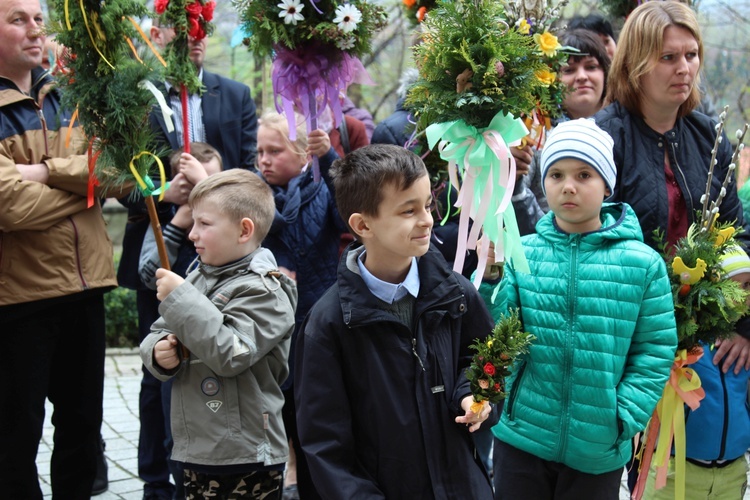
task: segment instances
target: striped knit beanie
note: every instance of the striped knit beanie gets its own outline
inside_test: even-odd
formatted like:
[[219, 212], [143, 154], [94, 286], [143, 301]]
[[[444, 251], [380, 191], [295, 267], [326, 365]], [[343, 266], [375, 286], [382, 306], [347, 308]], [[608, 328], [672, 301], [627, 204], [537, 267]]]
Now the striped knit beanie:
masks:
[[729, 248], [721, 258], [721, 264], [727, 278], [743, 273], [750, 273], [750, 258], [742, 248], [738, 246], [734, 246]]
[[559, 123], [549, 135], [542, 150], [541, 163], [542, 186], [544, 191], [544, 180], [549, 169], [555, 162], [568, 158], [578, 159], [594, 168], [602, 177], [611, 194], [613, 193], [616, 182], [616, 169], [613, 156], [613, 150], [614, 142], [610, 135], [597, 126], [593, 119], [582, 118]]

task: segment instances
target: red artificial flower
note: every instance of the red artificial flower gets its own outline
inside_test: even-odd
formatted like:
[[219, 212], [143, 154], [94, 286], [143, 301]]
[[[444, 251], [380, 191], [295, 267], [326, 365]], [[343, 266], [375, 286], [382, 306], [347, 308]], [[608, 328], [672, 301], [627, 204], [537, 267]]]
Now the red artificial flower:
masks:
[[154, 5], [155, 12], [160, 15], [164, 13], [169, 3], [169, 0], [155, 0]]
[[501, 391], [500, 390], [500, 384], [498, 383], [497, 382], [494, 386], [494, 390], [497, 392]]
[[216, 2], [212, 0], [204, 5], [202, 9], [202, 16], [206, 22], [212, 21]]
[[189, 26], [188, 35], [196, 40], [200, 40], [204, 38], [206, 34], [199, 21], [195, 18], [189, 17], [188, 22]]
[[494, 376], [495, 374], [495, 368], [493, 364], [489, 362], [485, 364], [483, 369], [484, 373], [485, 373], [490, 376]]
[[196, 1], [186, 6], [185, 9], [187, 11], [189, 19], [197, 19], [201, 15], [203, 11], [203, 7], [200, 2], [196, 0]]

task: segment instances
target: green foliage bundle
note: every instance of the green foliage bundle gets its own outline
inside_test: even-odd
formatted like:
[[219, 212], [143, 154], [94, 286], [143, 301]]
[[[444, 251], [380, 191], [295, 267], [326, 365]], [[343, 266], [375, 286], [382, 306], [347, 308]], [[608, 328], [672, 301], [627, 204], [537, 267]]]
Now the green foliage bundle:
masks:
[[189, 37], [200, 40], [213, 33], [214, 27], [212, 23], [215, 1], [195, 0], [155, 0], [154, 5], [156, 13], [160, 15], [160, 21], [162, 25], [172, 27], [175, 33], [174, 37], [166, 47], [165, 58], [167, 63], [166, 78], [170, 83], [176, 86], [184, 83], [189, 93], [199, 93], [203, 91], [203, 86], [198, 77], [198, 73], [189, 56], [190, 48], [189, 43]]
[[524, 24], [512, 25], [500, 0], [459, 0], [454, 1], [440, 1], [423, 24], [423, 43], [415, 48], [415, 59], [421, 78], [411, 87], [406, 100], [406, 107], [417, 112], [420, 128], [425, 128], [428, 124], [461, 120], [477, 128], [486, 127], [497, 113], [501, 111], [516, 117], [527, 115], [538, 109], [549, 117], [559, 116], [564, 90], [549, 62], [568, 57], [551, 32], [533, 33]]
[[256, 54], [262, 56], [271, 56], [277, 45], [282, 45], [291, 50], [307, 45], [316, 44], [324, 46], [332, 46], [353, 56], [360, 57], [371, 52], [372, 36], [386, 25], [387, 17], [384, 8], [364, 0], [350, 0], [346, 2], [335, 0], [322, 0], [306, 2], [299, 0], [260, 0], [234, 0], [234, 4], [239, 12], [246, 33], [251, 35], [243, 41]]
[[[57, 35], [57, 41], [66, 47], [62, 60], [67, 68], [58, 75], [58, 81], [63, 89], [63, 105], [71, 109], [78, 108], [78, 118], [86, 136], [93, 140], [93, 154], [96, 158], [96, 176], [102, 185], [119, 185], [133, 178], [128, 166], [135, 155], [142, 151], [153, 151], [154, 137], [148, 122], [148, 116], [154, 101], [153, 95], [138, 84], [142, 81], [159, 77], [153, 58], [145, 58], [140, 62], [134, 58], [128, 39], [137, 36], [136, 31], [127, 18], [148, 15], [145, 7], [135, 0], [109, 0], [105, 3], [91, 0], [84, 0], [82, 5], [66, 0], [53, 0], [51, 9], [56, 15], [51, 28]], [[152, 163], [148, 156], [144, 156], [135, 163], [142, 176], [147, 172]]]
[[[734, 236], [735, 232], [731, 223], [715, 224], [711, 230], [702, 231], [699, 223], [691, 225], [687, 237], [680, 239], [671, 252], [664, 243], [660, 249], [666, 262], [674, 299], [678, 338], [678, 349], [690, 350], [702, 342], [710, 344], [717, 339], [727, 338], [733, 334], [735, 323], [749, 311], [746, 305], [747, 293], [738, 282], [725, 277], [722, 265], [722, 258], [734, 248], [738, 248]], [[663, 239], [663, 234], [657, 232], [657, 236]]]
[[480, 404], [484, 402], [497, 403], [506, 397], [505, 388], [505, 378], [510, 375], [513, 363], [518, 356], [527, 352], [531, 343], [535, 338], [532, 334], [524, 333], [518, 311], [514, 310], [501, 317], [495, 326], [491, 335], [485, 339], [478, 339], [469, 347], [478, 352], [473, 356], [472, 363], [466, 372], [475, 403]]

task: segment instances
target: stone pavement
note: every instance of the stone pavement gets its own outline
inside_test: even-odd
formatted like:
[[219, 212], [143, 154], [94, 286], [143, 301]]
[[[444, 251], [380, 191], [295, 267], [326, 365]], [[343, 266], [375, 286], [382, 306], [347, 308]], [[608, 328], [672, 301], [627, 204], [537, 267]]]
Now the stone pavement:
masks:
[[[138, 397], [140, 389], [141, 371], [141, 362], [137, 349], [107, 349], [105, 364], [104, 399], [102, 432], [106, 445], [105, 453], [109, 467], [109, 491], [95, 497], [98, 500], [141, 500], [143, 492], [143, 482], [138, 478], [137, 465], [137, 451], [139, 431]], [[51, 423], [52, 405], [47, 401], [45, 422], [37, 459], [40, 483], [45, 499], [51, 499], [51, 491], [49, 469], [54, 428]], [[620, 500], [629, 500], [626, 482], [621, 489]], [[744, 495], [744, 500], [750, 500], [750, 490]]]

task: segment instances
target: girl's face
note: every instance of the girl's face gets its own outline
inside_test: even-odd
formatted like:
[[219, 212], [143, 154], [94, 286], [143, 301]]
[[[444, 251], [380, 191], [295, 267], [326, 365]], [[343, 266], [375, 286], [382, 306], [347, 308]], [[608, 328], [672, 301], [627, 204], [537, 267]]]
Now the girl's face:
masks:
[[560, 80], [568, 86], [569, 91], [563, 103], [566, 111], [572, 119], [592, 117], [601, 108], [605, 77], [603, 69], [596, 58], [591, 56], [587, 56], [580, 58], [570, 58], [567, 64], [560, 69]]
[[257, 136], [257, 158], [258, 168], [261, 174], [270, 185], [286, 187], [291, 179], [300, 174], [305, 163], [305, 157], [296, 153], [290, 145], [289, 141], [285, 139], [279, 131], [260, 125]]

